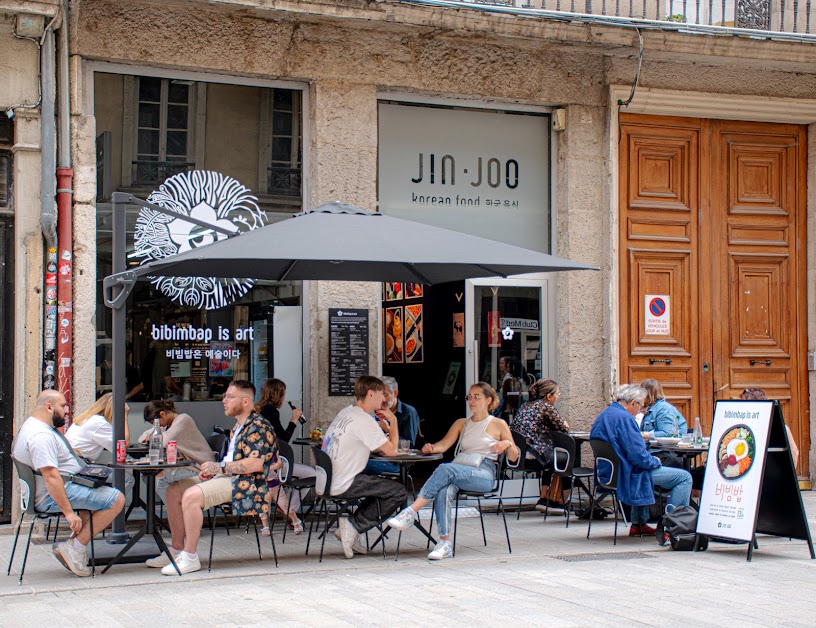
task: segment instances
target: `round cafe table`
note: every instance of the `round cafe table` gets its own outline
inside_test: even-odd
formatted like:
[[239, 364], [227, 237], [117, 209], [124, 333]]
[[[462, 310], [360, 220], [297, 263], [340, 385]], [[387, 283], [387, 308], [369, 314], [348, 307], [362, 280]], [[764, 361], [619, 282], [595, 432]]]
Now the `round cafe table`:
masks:
[[145, 524], [107, 565], [102, 571], [103, 575], [112, 566], [118, 562], [145, 534], [152, 536], [160, 550], [167, 555], [177, 572], [181, 575], [174, 559], [156, 525], [157, 518], [155, 514], [156, 496], [156, 488], [155, 483], [157, 475], [167, 469], [192, 466], [196, 463], [190, 460], [180, 460], [173, 464], [163, 463], [155, 463], [141, 464], [136, 462], [110, 463], [105, 466], [115, 469], [131, 470], [139, 473], [145, 478], [147, 498]]

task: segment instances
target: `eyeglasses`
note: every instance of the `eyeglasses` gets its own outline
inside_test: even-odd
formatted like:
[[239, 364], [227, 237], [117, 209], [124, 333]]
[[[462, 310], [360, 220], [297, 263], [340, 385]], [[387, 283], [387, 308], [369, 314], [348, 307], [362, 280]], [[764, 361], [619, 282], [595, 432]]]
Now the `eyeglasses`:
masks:
[[467, 401], [474, 400], [479, 400], [484, 398], [484, 396], [483, 395], [475, 394], [469, 394], [465, 397]]

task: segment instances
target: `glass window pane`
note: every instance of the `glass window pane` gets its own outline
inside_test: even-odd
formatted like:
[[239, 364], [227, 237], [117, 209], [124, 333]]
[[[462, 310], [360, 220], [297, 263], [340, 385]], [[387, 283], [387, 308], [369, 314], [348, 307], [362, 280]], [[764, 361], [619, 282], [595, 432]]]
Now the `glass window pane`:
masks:
[[144, 128], [151, 128], [158, 129], [160, 125], [160, 104], [151, 104], [139, 103], [139, 117], [138, 126]]
[[187, 104], [188, 102], [190, 85], [181, 84], [171, 81], [169, 85], [168, 94], [168, 102], [172, 103]]
[[167, 156], [177, 155], [185, 156], [187, 153], [187, 131], [169, 131], [167, 134]]
[[148, 130], [140, 129], [138, 132], [138, 153], [143, 154], [158, 155], [159, 151], [159, 130]]
[[160, 102], [161, 92], [161, 79], [156, 78], [140, 77], [139, 82], [139, 100], [144, 101]]
[[280, 136], [280, 135], [291, 136], [292, 132], [292, 114], [276, 111], [273, 115], [273, 135]]
[[184, 105], [168, 105], [168, 114], [167, 125], [168, 129], [187, 129], [188, 112], [189, 108]]
[[276, 110], [283, 110], [292, 111], [292, 90], [287, 90], [275, 89], [273, 92], [273, 108]]
[[274, 138], [272, 144], [272, 161], [291, 161], [291, 138]]

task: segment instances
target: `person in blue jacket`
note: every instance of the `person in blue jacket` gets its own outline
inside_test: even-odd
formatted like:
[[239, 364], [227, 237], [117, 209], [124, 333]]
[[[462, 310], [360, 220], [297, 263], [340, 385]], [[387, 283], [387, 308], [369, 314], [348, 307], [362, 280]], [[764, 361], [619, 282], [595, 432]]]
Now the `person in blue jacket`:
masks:
[[[617, 489], [618, 499], [632, 507], [632, 523], [629, 533], [630, 537], [655, 534], [655, 529], [647, 525], [649, 513], [648, 506], [654, 503], [654, 485], [670, 490], [667, 509], [689, 503], [692, 482], [690, 474], [684, 470], [662, 466], [660, 460], [649, 453], [633, 418], [643, 407], [647, 393], [640, 385], [626, 383], [617, 390], [614, 402], [600, 413], [593, 424], [590, 435], [590, 439], [597, 439], [610, 443], [620, 459], [620, 465]], [[601, 466], [598, 471], [603, 476], [605, 470]]]
[[656, 379], [646, 379], [640, 385], [647, 393], [645, 404], [646, 409], [641, 428], [644, 437], [656, 438], [677, 436], [682, 437], [687, 431], [687, 421], [676, 408], [666, 400], [661, 384]]

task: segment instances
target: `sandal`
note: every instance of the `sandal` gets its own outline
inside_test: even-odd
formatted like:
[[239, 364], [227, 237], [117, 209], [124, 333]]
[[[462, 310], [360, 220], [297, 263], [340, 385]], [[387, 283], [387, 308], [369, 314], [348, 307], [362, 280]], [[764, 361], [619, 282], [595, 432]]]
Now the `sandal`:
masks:
[[261, 534], [262, 536], [267, 537], [271, 536], [270, 528], [268, 526], [264, 526], [261, 530]]
[[304, 529], [303, 524], [301, 520], [296, 518], [295, 521], [287, 520], [287, 524], [289, 528], [293, 531], [295, 535], [299, 535], [303, 533]]

